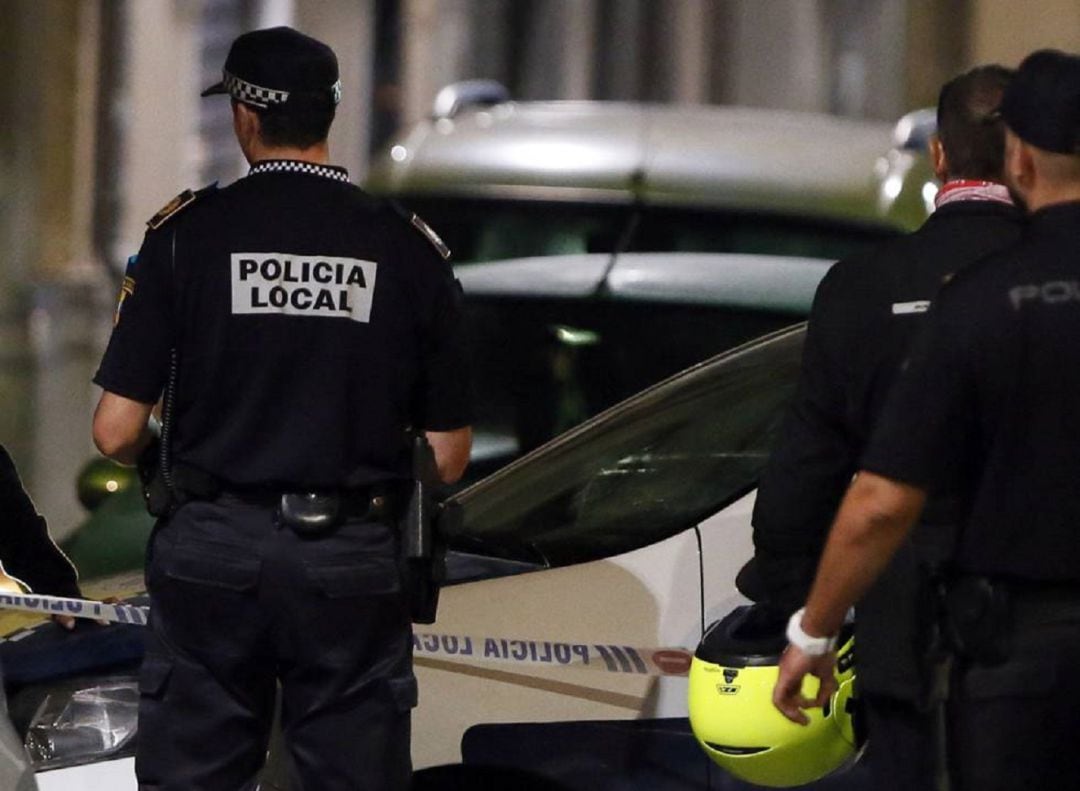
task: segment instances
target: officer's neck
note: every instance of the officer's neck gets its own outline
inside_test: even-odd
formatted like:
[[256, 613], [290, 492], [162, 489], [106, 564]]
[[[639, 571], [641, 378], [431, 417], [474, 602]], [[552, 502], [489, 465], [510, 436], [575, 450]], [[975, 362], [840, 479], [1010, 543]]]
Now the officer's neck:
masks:
[[245, 152], [249, 164], [253, 166], [259, 162], [269, 160], [292, 160], [327, 166], [330, 162], [328, 142], [324, 140], [308, 148], [301, 148], [282, 146], [269, 146], [253, 140], [250, 146]]
[[1043, 208], [1065, 203], [1080, 202], [1080, 181], [1071, 183], [1043, 185], [1038, 189], [1031, 190], [1026, 198], [1028, 212], [1033, 213]]

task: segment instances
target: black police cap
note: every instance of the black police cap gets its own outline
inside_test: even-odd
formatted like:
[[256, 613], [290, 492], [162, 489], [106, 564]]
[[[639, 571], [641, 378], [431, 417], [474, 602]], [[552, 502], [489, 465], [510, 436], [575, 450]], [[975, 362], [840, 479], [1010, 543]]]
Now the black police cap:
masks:
[[201, 95], [227, 94], [238, 101], [261, 108], [284, 104], [291, 96], [328, 97], [336, 104], [340, 101], [341, 91], [337, 58], [329, 46], [294, 29], [284, 26], [247, 32], [233, 42], [224, 65], [222, 81], [203, 91]]
[[1039, 50], [1025, 58], [1005, 92], [999, 109], [1000, 115], [1009, 128], [1024, 141], [1042, 150], [1063, 154], [1080, 154], [1080, 57], [1055, 50]]

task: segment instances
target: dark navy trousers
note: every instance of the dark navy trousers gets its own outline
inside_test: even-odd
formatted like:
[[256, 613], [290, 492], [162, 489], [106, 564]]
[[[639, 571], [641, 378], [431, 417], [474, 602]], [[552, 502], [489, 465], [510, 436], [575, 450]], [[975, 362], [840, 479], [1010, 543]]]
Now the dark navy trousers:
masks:
[[1014, 612], [1008, 659], [998, 665], [961, 664], [950, 693], [949, 756], [953, 772], [953, 791], [1014, 791], [1018, 789], [1075, 789], [1080, 781], [1080, 748], [1077, 741], [1080, 730], [1080, 599], [1059, 616], [1043, 613], [1027, 618], [1023, 612]]
[[938, 757], [935, 739], [935, 712], [922, 712], [912, 703], [881, 696], [866, 695], [863, 699], [868, 738], [865, 760], [869, 767], [874, 791], [934, 791]]
[[214, 502], [190, 502], [156, 527], [148, 549], [147, 580], [151, 606], [150, 627], [142, 672], [136, 771], [143, 791], [238, 791], [251, 788], [265, 760], [278, 686], [290, 791], [395, 791], [408, 788], [410, 775], [410, 713], [416, 702], [416, 683], [411, 666], [411, 629], [394, 528], [377, 522], [348, 521], [327, 536], [302, 537], [275, 522], [274, 510], [225, 496]]

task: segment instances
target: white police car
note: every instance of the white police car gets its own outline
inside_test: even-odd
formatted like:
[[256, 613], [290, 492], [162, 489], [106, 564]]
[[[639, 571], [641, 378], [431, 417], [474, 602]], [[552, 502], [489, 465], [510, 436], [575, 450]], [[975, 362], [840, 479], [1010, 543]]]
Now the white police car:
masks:
[[[685, 677], [650, 674], [654, 669], [677, 671], [678, 652], [653, 656], [652, 649], [693, 648], [706, 625], [741, 601], [732, 581], [751, 552], [749, 517], [755, 485], [797, 374], [803, 332], [797, 328], [778, 332], [693, 367], [629, 399], [455, 496], [467, 515], [449, 560], [450, 577], [436, 626], [416, 628], [416, 666], [422, 697], [414, 718], [414, 755], [419, 788], [497, 787], [506, 773], [563, 788], [744, 789], [719, 771], [695, 748], [686, 724]], [[0, 644], [0, 657], [10, 674], [12, 716], [38, 763], [41, 789], [135, 789], [130, 756], [134, 734], [136, 627], [90, 627], [70, 636], [47, 624]], [[262, 788], [285, 788], [273, 762]], [[818, 787], [857, 787], [857, 772]]]

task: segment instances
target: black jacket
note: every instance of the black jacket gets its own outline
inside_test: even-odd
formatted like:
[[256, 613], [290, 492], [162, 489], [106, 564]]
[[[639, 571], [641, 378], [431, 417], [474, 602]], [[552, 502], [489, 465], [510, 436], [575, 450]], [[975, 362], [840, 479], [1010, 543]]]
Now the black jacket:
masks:
[[[753, 517], [756, 557], [769, 601], [790, 612], [805, 602], [829, 527], [912, 339], [938, 289], [950, 274], [1019, 240], [1022, 215], [1002, 203], [975, 201], [947, 204], [934, 213], [918, 231], [836, 264], [819, 286], [811, 312], [798, 389], [779, 442], [762, 477]], [[949, 551], [951, 532], [940, 527], [955, 525], [961, 505], [941, 491], [931, 498], [920, 528], [857, 608], [861, 689], [906, 698], [917, 695], [922, 685], [919, 671], [922, 643], [919, 632], [920, 601], [928, 591], [926, 565]]]

